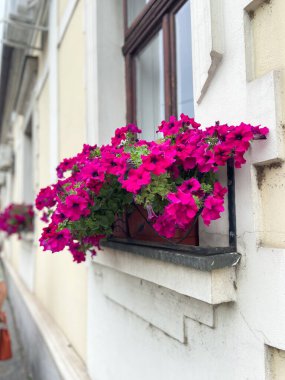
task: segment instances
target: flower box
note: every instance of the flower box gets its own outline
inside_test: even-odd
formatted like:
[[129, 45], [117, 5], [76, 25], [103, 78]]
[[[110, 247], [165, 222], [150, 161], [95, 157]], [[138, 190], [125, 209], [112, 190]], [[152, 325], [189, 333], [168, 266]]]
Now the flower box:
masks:
[[41, 190], [36, 200], [37, 210], [46, 210], [43, 219], [51, 223], [45, 228], [39, 242], [44, 249], [58, 252], [68, 247], [76, 262], [85, 261], [86, 251], [95, 254], [101, 240], [113, 236], [117, 238], [157, 242], [175, 245], [180, 243], [194, 245], [198, 245], [197, 228], [198, 217], [208, 227], [212, 221], [219, 219], [224, 209], [224, 199], [227, 189], [218, 181], [217, 174], [219, 167], [225, 167], [230, 161], [235, 168], [240, 168], [246, 161], [244, 156], [255, 136], [264, 138], [269, 129], [242, 123], [238, 126], [216, 125], [204, 128], [186, 115], [181, 114], [179, 121], [174, 117], [162, 122], [158, 129], [164, 137], [159, 140], [150, 142], [136, 138], [140, 132], [137, 126], [130, 124], [116, 130], [110, 144], [101, 147], [84, 145], [82, 152], [73, 158], [63, 160], [57, 169], [58, 183]]
[[198, 232], [198, 220], [194, 225], [190, 232], [177, 229], [174, 237], [169, 239], [159, 236], [157, 232], [153, 228], [147, 219], [148, 217], [147, 211], [143, 207], [139, 206], [137, 208], [135, 207], [133, 211], [127, 214], [125, 213], [123, 217], [117, 220], [114, 227], [113, 236], [115, 238], [119, 238], [131, 240], [141, 240], [147, 242], [154, 242], [161, 243], [165, 245], [183, 244], [188, 245], [197, 246], [199, 245]]

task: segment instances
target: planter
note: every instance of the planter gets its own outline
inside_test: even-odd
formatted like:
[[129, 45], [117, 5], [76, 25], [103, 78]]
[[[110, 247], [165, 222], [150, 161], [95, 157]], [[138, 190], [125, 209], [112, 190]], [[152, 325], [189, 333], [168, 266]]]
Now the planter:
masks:
[[199, 245], [198, 232], [198, 223], [197, 221], [187, 237], [187, 231], [177, 230], [175, 236], [169, 240], [159, 236], [156, 232], [147, 222], [147, 211], [143, 207], [139, 206], [126, 216], [126, 215], [121, 219], [117, 220], [115, 226], [114, 230], [113, 237], [117, 238], [138, 240], [154, 242], [163, 243], [164, 245], [168, 243], [170, 244], [174, 243], [178, 244], [198, 246]]

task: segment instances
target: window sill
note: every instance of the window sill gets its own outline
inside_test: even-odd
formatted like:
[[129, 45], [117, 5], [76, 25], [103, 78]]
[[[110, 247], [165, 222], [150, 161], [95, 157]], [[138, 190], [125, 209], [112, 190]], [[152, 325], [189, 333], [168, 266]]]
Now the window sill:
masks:
[[158, 285], [172, 290], [176, 292], [199, 300], [214, 305], [226, 302], [235, 301], [236, 297], [235, 268], [239, 261], [241, 256], [235, 252], [230, 252], [218, 253], [217, 248], [212, 249], [214, 254], [200, 255], [197, 254], [198, 248], [194, 249], [196, 253], [188, 253], [181, 251], [176, 251], [152, 246], [128, 244], [124, 242], [112, 240], [103, 243], [103, 251], [99, 251], [98, 255], [93, 259], [93, 263], [114, 269], [119, 272], [145, 280]]
[[102, 246], [128, 252], [150, 258], [152, 259], [166, 261], [174, 264], [186, 266], [203, 271], [210, 271], [227, 267], [231, 267], [237, 265], [240, 259], [241, 255], [231, 249], [228, 247], [214, 247], [204, 248], [193, 246], [184, 246], [182, 245], [176, 248], [171, 248], [166, 246], [162, 246], [153, 242], [150, 246], [149, 243], [141, 241], [131, 241], [120, 239], [113, 239], [102, 242]]

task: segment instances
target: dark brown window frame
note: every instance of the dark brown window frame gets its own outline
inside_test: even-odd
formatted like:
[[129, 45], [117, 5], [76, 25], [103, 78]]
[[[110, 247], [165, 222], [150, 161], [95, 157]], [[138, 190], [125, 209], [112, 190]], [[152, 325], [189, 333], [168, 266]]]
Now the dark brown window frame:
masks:
[[162, 29], [163, 36], [164, 72], [165, 111], [165, 118], [167, 119], [172, 115], [177, 115], [176, 70], [176, 57], [175, 34], [175, 15], [178, 11], [188, 0], [151, 0], [144, 8], [141, 12], [135, 19], [129, 28], [127, 24], [127, 0], [124, 0], [124, 15], [125, 41], [122, 50], [125, 57], [126, 72], [127, 114], [127, 123], [136, 123], [136, 87], [135, 56], [138, 52], [142, 50], [158, 31]]

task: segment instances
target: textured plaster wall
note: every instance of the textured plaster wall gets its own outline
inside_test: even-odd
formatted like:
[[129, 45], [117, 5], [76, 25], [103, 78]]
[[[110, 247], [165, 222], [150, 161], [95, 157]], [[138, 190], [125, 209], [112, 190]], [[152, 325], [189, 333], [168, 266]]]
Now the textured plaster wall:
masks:
[[271, 347], [267, 346], [267, 354], [268, 362], [267, 375], [269, 377], [265, 380], [283, 380], [285, 372], [285, 351], [281, 350]]
[[[282, 0], [272, 0], [268, 3], [263, 3], [254, 13], [254, 17], [252, 21], [254, 42], [253, 46], [254, 54], [254, 69], [256, 77], [260, 77], [272, 70], [279, 70], [282, 74], [282, 102], [283, 120], [284, 122], [285, 96], [285, 51], [284, 47], [285, 35], [285, 2]], [[285, 225], [284, 221], [285, 205], [284, 195], [285, 187], [285, 164], [279, 165], [274, 164], [258, 169], [258, 182], [260, 190], [261, 202], [261, 215], [262, 219], [261, 226], [261, 241], [262, 245], [277, 247], [285, 247]]]
[[[52, 255], [38, 249], [36, 268], [36, 285], [35, 290], [37, 297], [70, 341], [74, 348], [83, 359], [86, 353], [86, 310], [87, 306], [86, 293], [86, 269], [84, 265], [77, 266], [72, 261], [70, 253], [63, 253]], [[59, 84], [59, 145], [60, 157], [70, 157], [80, 150], [85, 139], [84, 78], [84, 58], [83, 13], [83, 2], [81, 1], [75, 11], [58, 52]], [[39, 186], [45, 186], [50, 183], [49, 170], [50, 166], [49, 147], [49, 94], [48, 81], [40, 96], [39, 103], [40, 124], [39, 139]]]

